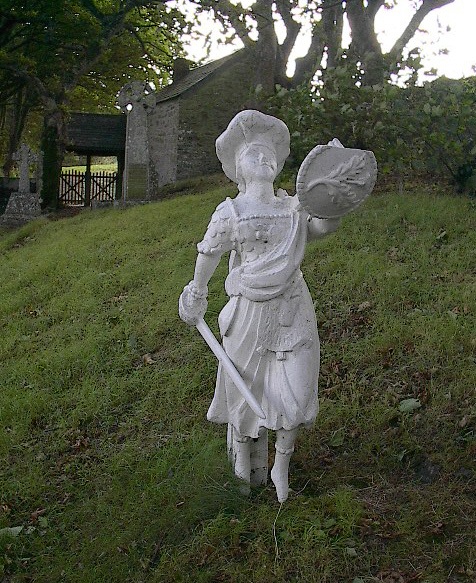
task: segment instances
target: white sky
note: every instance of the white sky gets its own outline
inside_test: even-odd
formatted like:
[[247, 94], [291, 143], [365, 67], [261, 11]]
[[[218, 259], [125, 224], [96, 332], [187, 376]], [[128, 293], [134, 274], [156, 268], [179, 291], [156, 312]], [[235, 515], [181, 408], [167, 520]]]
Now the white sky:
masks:
[[[476, 0], [456, 0], [451, 4], [435, 10], [426, 17], [420, 27], [428, 32], [419, 34], [409, 44], [409, 49], [417, 45], [423, 48], [422, 52], [425, 57], [424, 64], [427, 68], [436, 67], [439, 75], [455, 78], [459, 78], [476, 74], [471, 68], [476, 65], [476, 39], [475, 35], [476, 17]], [[377, 26], [382, 32], [380, 37], [383, 41], [384, 50], [389, 48], [403, 30], [405, 23], [410, 19], [412, 12], [410, 0], [400, 0], [399, 6], [389, 11], [381, 10], [378, 15]], [[448, 55], [437, 54], [440, 49], [448, 49]]]
[[[455, 0], [452, 4], [433, 11], [424, 20], [420, 28], [428, 32], [418, 32], [407, 48], [419, 46], [422, 50], [424, 69], [436, 68], [439, 75], [457, 78], [476, 74], [472, 68], [476, 65], [476, 0]], [[377, 29], [384, 51], [388, 50], [395, 40], [399, 37], [414, 11], [412, 8], [413, 0], [400, 0], [397, 6], [391, 10], [381, 9], [377, 16], [376, 23]], [[224, 45], [215, 40], [208, 60], [217, 59], [235, 50], [238, 45]], [[206, 57], [203, 48], [203, 40], [191, 41], [188, 51], [189, 57], [195, 60]], [[203, 22], [203, 29], [206, 33], [214, 28], [213, 21]], [[296, 50], [296, 56], [306, 51], [306, 42], [304, 38], [300, 44], [302, 51]], [[440, 50], [448, 49], [448, 54], [438, 54]]]

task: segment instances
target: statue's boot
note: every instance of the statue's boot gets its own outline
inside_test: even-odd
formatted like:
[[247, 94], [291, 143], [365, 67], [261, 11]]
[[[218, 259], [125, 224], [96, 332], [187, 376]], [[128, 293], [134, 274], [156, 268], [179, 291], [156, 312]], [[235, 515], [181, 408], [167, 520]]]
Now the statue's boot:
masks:
[[277, 498], [279, 502], [283, 502], [287, 500], [289, 492], [289, 464], [291, 456], [295, 448], [284, 450], [276, 446], [276, 451], [274, 464], [271, 473], [271, 479], [276, 489]]
[[274, 465], [271, 471], [271, 479], [275, 486], [278, 500], [279, 502], [283, 502], [288, 499], [289, 489], [288, 479], [289, 471], [289, 465], [291, 456], [294, 450], [294, 443], [298, 432], [297, 428], [290, 430], [281, 429], [277, 431], [275, 448], [276, 450]]

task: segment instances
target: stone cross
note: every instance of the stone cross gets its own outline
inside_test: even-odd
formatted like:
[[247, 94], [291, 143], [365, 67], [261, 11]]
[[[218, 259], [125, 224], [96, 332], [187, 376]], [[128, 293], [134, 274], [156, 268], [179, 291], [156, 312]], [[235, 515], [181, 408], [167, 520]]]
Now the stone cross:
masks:
[[134, 81], [123, 86], [118, 95], [118, 104], [124, 112], [131, 112], [139, 103], [143, 101], [146, 96], [153, 91], [149, 83], [138, 81]]
[[27, 144], [23, 143], [17, 152], [13, 153], [13, 159], [18, 162], [19, 170], [19, 192], [30, 193], [30, 165], [38, 161], [37, 155], [31, 150]]
[[[41, 216], [41, 210], [39, 194], [41, 189], [42, 155], [34, 153], [26, 144], [22, 144], [18, 151], [14, 153], [13, 159], [18, 162], [19, 172], [19, 185], [18, 192], [13, 192], [9, 199], [4, 213], [0, 218], [0, 223], [12, 226], [19, 226], [24, 224]], [[31, 192], [30, 185], [30, 165], [36, 164], [35, 179], [36, 177], [36, 192]]]
[[121, 90], [118, 97], [118, 104], [127, 115], [124, 185], [124, 199], [145, 200], [148, 196], [148, 167], [149, 155], [147, 129], [147, 114], [145, 100], [153, 90], [147, 82], [134, 81], [124, 86]]

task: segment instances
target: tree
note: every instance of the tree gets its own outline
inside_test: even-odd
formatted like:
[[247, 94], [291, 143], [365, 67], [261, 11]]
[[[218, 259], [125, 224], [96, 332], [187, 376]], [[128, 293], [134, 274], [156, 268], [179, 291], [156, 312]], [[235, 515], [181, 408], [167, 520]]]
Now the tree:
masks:
[[11, 92], [7, 90], [2, 96], [2, 103], [0, 103], [0, 130], [2, 137], [2, 142], [3, 170], [5, 176], [9, 176], [11, 172], [13, 164], [13, 154], [17, 149], [23, 135], [29, 113], [39, 104], [36, 95], [28, 92], [25, 86], [20, 85]]
[[[42, 148], [44, 156], [43, 199], [45, 206], [53, 207], [57, 205], [59, 178], [65, 145], [65, 127], [68, 101], [80, 98], [81, 90], [90, 90], [93, 85], [109, 97], [109, 104], [122, 84], [133, 78], [153, 79], [159, 84], [165, 81], [173, 56], [180, 48], [178, 34], [184, 25], [180, 13], [168, 7], [165, 0], [29, 0], [3, 0], [0, 12], [0, 84], [4, 111], [15, 109], [18, 120], [17, 138], [26, 114], [35, 106], [41, 108], [43, 117]], [[15, 108], [15, 99], [21, 105]]]
[[[261, 85], [266, 94], [272, 94], [277, 84], [286, 87], [295, 87], [312, 79], [317, 72], [334, 68], [344, 59], [351, 60], [358, 66], [362, 83], [370, 85], [381, 82], [400, 66], [405, 49], [426, 16], [432, 11], [453, 2], [455, 0], [419, 0], [416, 4], [415, 11], [402, 34], [389, 52], [384, 54], [375, 32], [375, 17], [382, 8], [391, 8], [398, 2], [381, 0], [256, 0], [247, 8], [228, 0], [189, 0], [196, 5], [198, 11], [211, 10], [228, 35], [238, 37], [246, 47], [256, 46], [258, 54], [257, 64], [258, 70], [257, 84]], [[310, 26], [312, 38], [308, 53], [296, 61], [295, 73], [291, 79], [287, 77], [286, 70], [291, 52], [304, 26]], [[350, 24], [352, 42], [346, 54], [342, 49], [342, 42], [344, 15]], [[285, 39], [280, 43], [275, 29], [278, 20], [285, 29]], [[257, 40], [252, 40], [253, 33]]]

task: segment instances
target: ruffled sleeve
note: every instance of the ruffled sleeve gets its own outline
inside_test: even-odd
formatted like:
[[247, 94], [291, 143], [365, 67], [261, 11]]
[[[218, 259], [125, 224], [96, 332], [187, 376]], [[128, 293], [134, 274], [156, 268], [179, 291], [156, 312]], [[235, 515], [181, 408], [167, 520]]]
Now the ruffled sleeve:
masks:
[[217, 207], [212, 216], [203, 239], [197, 246], [198, 252], [205, 255], [221, 255], [235, 248], [235, 238], [233, 234], [233, 212], [227, 199]]

